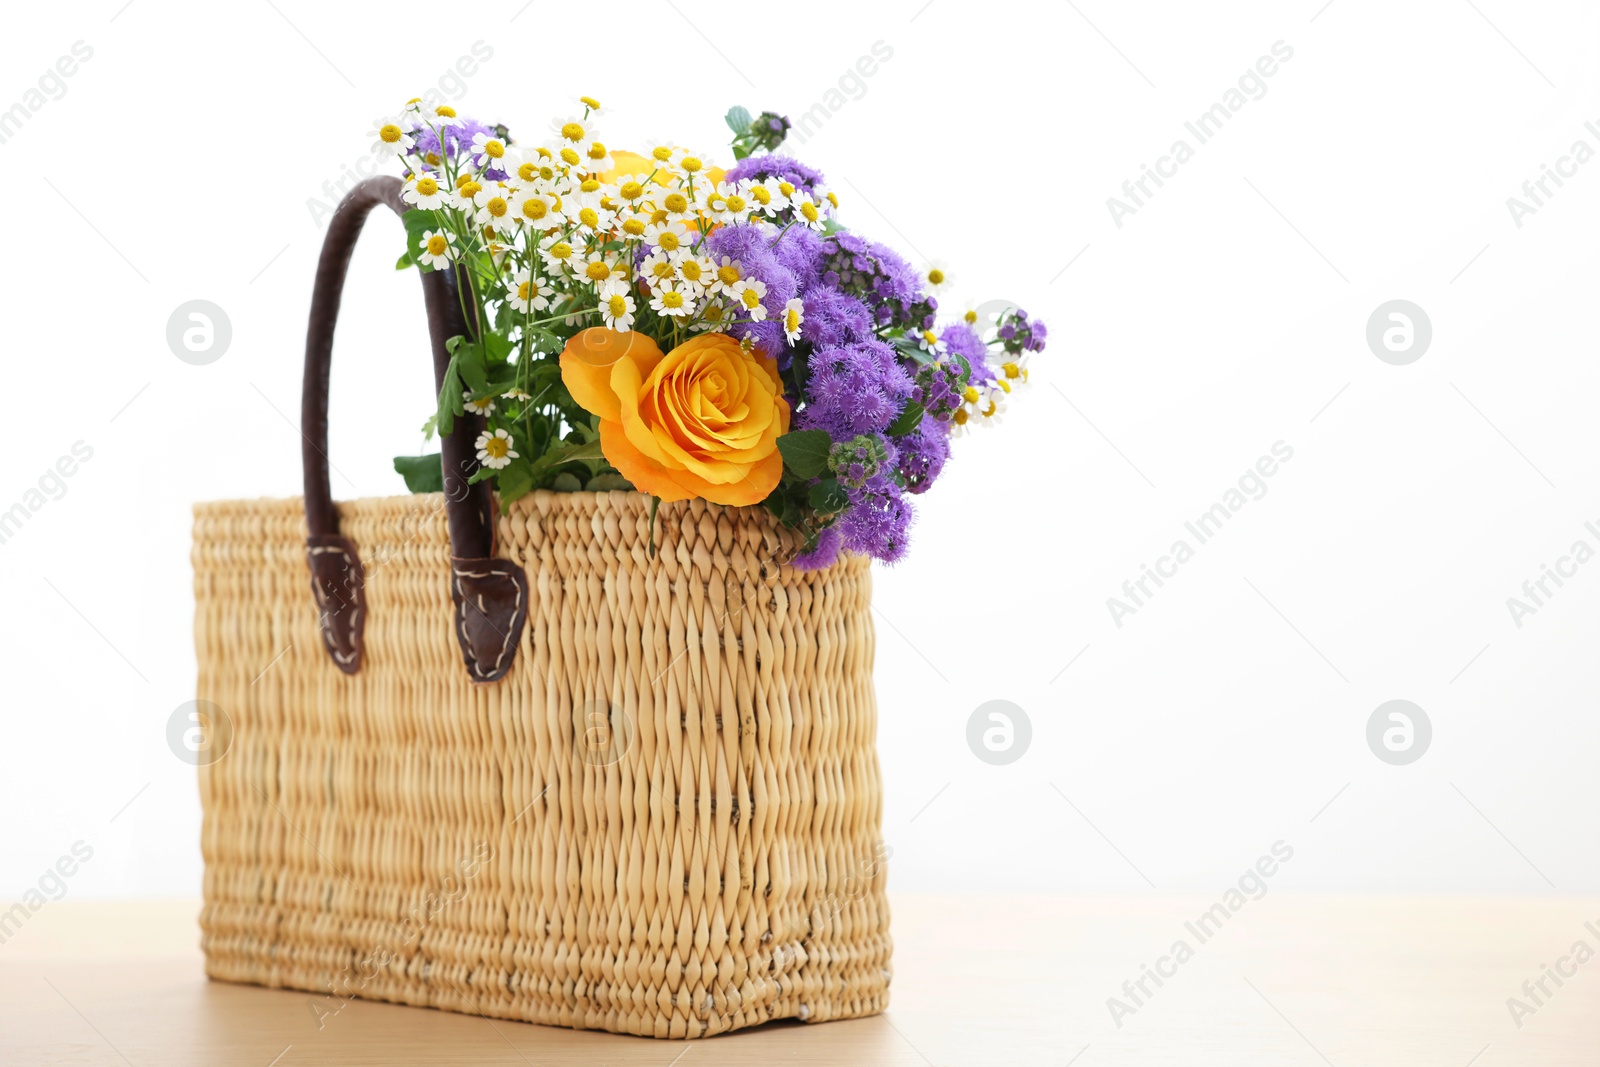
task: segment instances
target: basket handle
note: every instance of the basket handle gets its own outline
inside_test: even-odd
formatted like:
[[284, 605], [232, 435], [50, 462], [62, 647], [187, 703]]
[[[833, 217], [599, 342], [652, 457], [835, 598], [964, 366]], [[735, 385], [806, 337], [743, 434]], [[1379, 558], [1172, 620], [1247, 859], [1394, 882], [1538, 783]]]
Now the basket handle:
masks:
[[[340, 534], [338, 513], [330, 492], [327, 417], [332, 343], [346, 275], [354, 246], [369, 213], [382, 203], [401, 216], [410, 208], [401, 200], [402, 181], [394, 177], [373, 177], [358, 183], [344, 198], [331, 219], [318, 262], [307, 337], [302, 406], [303, 462], [308, 558], [324, 647], [341, 672], [357, 674], [363, 659], [366, 575], [354, 544]], [[492, 682], [504, 676], [512, 665], [528, 608], [528, 581], [521, 566], [493, 557], [494, 504], [488, 483], [467, 484], [477, 465], [475, 441], [484, 424], [483, 417], [469, 414], [459, 417], [441, 443], [445, 505], [452, 557], [451, 587], [456, 635], [469, 674], [474, 682]], [[446, 340], [467, 333], [458, 286], [466, 284], [459, 268], [421, 272], [433, 354], [436, 390], [440, 388], [451, 359]]]

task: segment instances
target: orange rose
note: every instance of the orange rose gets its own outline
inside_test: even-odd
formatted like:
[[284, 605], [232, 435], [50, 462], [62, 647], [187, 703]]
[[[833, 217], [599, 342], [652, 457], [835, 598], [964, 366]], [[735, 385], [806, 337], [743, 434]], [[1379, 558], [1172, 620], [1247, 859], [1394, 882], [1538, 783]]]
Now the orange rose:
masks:
[[694, 337], [663, 355], [654, 340], [637, 332], [622, 333], [594, 326], [568, 340], [560, 360], [563, 381], [581, 407], [600, 417], [600, 444], [606, 459], [639, 490], [669, 501], [701, 497], [722, 505], [759, 504], [777, 485], [784, 465], [775, 440], [789, 428], [790, 413], [774, 362], [747, 351], [725, 334], [708, 333]]

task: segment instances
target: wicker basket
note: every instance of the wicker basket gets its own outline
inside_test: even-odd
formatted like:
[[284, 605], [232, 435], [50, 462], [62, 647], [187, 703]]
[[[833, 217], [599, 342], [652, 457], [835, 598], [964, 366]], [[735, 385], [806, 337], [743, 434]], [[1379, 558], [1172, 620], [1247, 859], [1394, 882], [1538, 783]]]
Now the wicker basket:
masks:
[[[331, 505], [312, 473], [327, 427], [307, 417], [307, 499], [198, 505], [194, 549], [199, 691], [227, 748], [201, 769], [207, 973], [215, 978], [305, 990], [323, 1023], [356, 996], [554, 1025], [672, 1038], [709, 1035], [786, 1017], [814, 1021], [874, 1014], [886, 1007], [890, 954], [875, 726], [869, 562], [852, 556], [821, 572], [784, 566], [798, 546], [761, 508], [724, 508], [701, 501], [662, 505], [651, 530], [649, 498], [633, 493], [535, 493], [477, 532], [499, 555], [463, 553], [473, 516], [465, 490]], [[515, 601], [514, 626], [473, 583], [488, 572]], [[319, 305], [314, 301], [307, 409], [315, 400]], [[364, 211], [330, 229], [329, 248], [358, 231]], [[342, 600], [325, 572], [329, 557], [347, 586]]]

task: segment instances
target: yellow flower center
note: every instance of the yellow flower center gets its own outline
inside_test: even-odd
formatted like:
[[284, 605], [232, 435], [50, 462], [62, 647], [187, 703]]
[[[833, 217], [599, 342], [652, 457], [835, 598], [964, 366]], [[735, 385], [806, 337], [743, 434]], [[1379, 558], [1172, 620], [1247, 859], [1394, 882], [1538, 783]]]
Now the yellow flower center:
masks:
[[741, 300], [745, 307], [752, 310], [759, 306], [760, 302], [760, 297], [754, 289], [745, 289], [741, 295]]
[[800, 212], [805, 217], [808, 222], [815, 222], [819, 217], [819, 213], [816, 204], [809, 200], [805, 200], [800, 205]]
[[427, 246], [428, 253], [435, 256], [443, 255], [448, 247], [448, 242], [446, 236], [435, 234], [428, 239]]
[[429, 152], [423, 157], [428, 164], [436, 167], [440, 165], [442, 161], [438, 153], [434, 152]]
[[755, 186], [750, 189], [751, 194], [756, 201], [763, 205], [769, 205], [772, 199], [770, 191], [765, 186]]
[[660, 224], [668, 220], [669, 214], [665, 209], [658, 209], [652, 212], [650, 220], [653, 224]]
[[379, 135], [382, 141], [389, 144], [397, 143], [402, 138], [402, 131], [398, 125], [392, 124], [384, 124], [379, 131]]
[[643, 187], [638, 181], [630, 180], [623, 183], [619, 189], [619, 195], [626, 200], [632, 201], [637, 199], [643, 195]]
[[567, 140], [575, 142], [581, 140], [584, 135], [584, 128], [580, 123], [574, 122], [569, 122], [562, 126], [560, 132], [561, 136]]
[[779, 190], [782, 195], [786, 197], [792, 196], [795, 191], [795, 186], [787, 181], [781, 181], [779, 184]]
[[978, 391], [975, 387], [969, 386], [964, 389], [962, 394], [965, 401], [969, 403], [975, 403], [980, 399], [980, 395]]
[[717, 269], [717, 276], [720, 282], [726, 285], [733, 285], [741, 279], [742, 275], [738, 266], [734, 264], [726, 264]]
[[509, 450], [509, 443], [507, 439], [496, 436], [490, 438], [485, 442], [484, 451], [490, 457], [496, 459], [504, 458]]
[[722, 321], [724, 313], [724, 309], [718, 305], [708, 305], [703, 312], [703, 317], [705, 321], [712, 324], [716, 324]]
[[436, 108], [436, 115], [440, 117], [453, 118], [458, 115], [454, 108], [448, 105], [441, 105]]
[[1012, 389], [1010, 382], [1003, 377], [997, 380], [997, 384], [1005, 393], [1010, 393]]
[[836, 194], [831, 190], [826, 193], [826, 197], [832, 207], [837, 209], [839, 205], [839, 202]]
[[725, 202], [727, 210], [734, 213], [742, 212], [747, 206], [745, 198], [737, 194], [732, 194], [726, 197]]
[[482, 191], [482, 186], [475, 181], [469, 180], [461, 185], [459, 189], [460, 195], [465, 198], [472, 198]]
[[671, 309], [678, 309], [683, 307], [684, 303], [684, 295], [676, 291], [669, 290], [661, 293], [661, 299], [663, 307]]
[[593, 281], [603, 281], [611, 277], [611, 267], [603, 261], [595, 261], [588, 264], [585, 270], [586, 276]]
[[485, 207], [490, 215], [497, 218], [502, 217], [508, 212], [508, 204], [502, 197], [492, 197], [486, 202]]
[[610, 315], [613, 319], [622, 317], [627, 311], [627, 305], [626, 298], [620, 294], [612, 294], [609, 299], [608, 304]]
[[991, 400], [987, 407], [981, 413], [986, 418], [991, 417], [997, 412], [997, 404]]
[[588, 96], [581, 96], [579, 101], [591, 110], [598, 110], [602, 107], [598, 101]]
[[587, 151], [587, 157], [592, 162], [599, 162], [605, 159], [607, 155], [607, 150], [605, 145], [600, 142], [596, 141], [591, 143]]
[[681, 168], [686, 172], [691, 173], [695, 173], [701, 170], [703, 166], [702, 162], [698, 157], [690, 156], [685, 156], [680, 163]]
[[542, 159], [548, 160], [548, 159], [552, 158], [552, 153], [547, 147], [539, 146], [536, 150], [536, 154]]
[[548, 251], [551, 256], [559, 260], [564, 260], [568, 258], [572, 255], [572, 248], [570, 244], [564, 241], [558, 241], [552, 245]]
[[938, 336], [931, 330], [924, 330], [923, 335], [924, 339], [930, 346], [938, 343]]
[[518, 288], [518, 299], [525, 301], [529, 298], [529, 294], [531, 282], [521, 282]]
[[522, 203], [522, 212], [525, 217], [534, 220], [539, 220], [544, 218], [548, 212], [548, 205], [541, 197], [530, 197]]
[[436, 180], [430, 177], [422, 177], [417, 180], [415, 188], [417, 193], [421, 196], [426, 197], [433, 197], [438, 191], [438, 185]]
[[483, 146], [484, 151], [487, 156], [493, 159], [499, 159], [503, 157], [504, 153], [504, 145], [498, 140], [490, 139], [485, 142]]
[[669, 230], [665, 230], [658, 234], [657, 242], [662, 249], [669, 251], [677, 251], [681, 243], [678, 235], [675, 231]]
[[531, 162], [525, 162], [519, 167], [518, 172], [519, 177], [524, 181], [532, 181], [537, 173], [537, 167]]
[[658, 146], [652, 150], [652, 157], [659, 162], [665, 162], [669, 160], [671, 156], [671, 149], [665, 146]]
[[561, 160], [570, 166], [578, 164], [581, 158], [575, 150], [569, 147], [563, 147], [560, 153]]
[[673, 265], [664, 259], [653, 264], [651, 268], [651, 276], [657, 279], [670, 278], [673, 273]]
[[679, 273], [688, 281], [699, 282], [703, 276], [703, 270], [701, 264], [695, 260], [689, 259], [679, 265]]
[[681, 193], [675, 192], [671, 192], [664, 198], [663, 203], [666, 210], [670, 212], [679, 213], [685, 212], [688, 206], [688, 201]]
[[958, 408], [954, 413], [951, 420], [957, 425], [965, 425], [968, 421], [968, 414], [965, 408]]
[[1011, 379], [1017, 379], [1021, 374], [1019, 365], [1014, 362], [1007, 362], [1001, 365], [1006, 378]]
[[591, 177], [585, 179], [580, 186], [580, 191], [587, 193], [597, 192], [600, 188], [602, 184], [596, 179]]
[[963, 320], [970, 325], [975, 325], [978, 320], [978, 316], [975, 310], [968, 310], [963, 315]]
[[800, 312], [795, 309], [788, 309], [786, 313], [785, 320], [786, 332], [791, 333], [795, 332], [799, 329], [800, 321]]
[[646, 228], [644, 223], [639, 218], [630, 218], [624, 221], [622, 228], [624, 232], [633, 237], [638, 237], [643, 235]]
[[591, 229], [597, 228], [599, 220], [599, 214], [592, 208], [586, 207], [581, 209], [578, 215], [578, 219], [581, 224]]
[[[946, 276], [942, 270], [935, 268], [929, 271], [927, 275], [927, 279], [930, 284], [936, 286], [943, 284]], [[975, 322], [975, 315], [973, 320]]]

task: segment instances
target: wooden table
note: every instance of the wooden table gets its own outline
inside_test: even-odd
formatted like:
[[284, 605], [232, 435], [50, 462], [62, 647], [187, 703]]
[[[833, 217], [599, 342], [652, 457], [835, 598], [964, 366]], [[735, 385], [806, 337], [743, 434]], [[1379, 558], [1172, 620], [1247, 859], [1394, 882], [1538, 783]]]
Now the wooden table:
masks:
[[[1218, 900], [1162, 897], [895, 897], [896, 971], [891, 1012], [876, 1018], [817, 1025], [781, 1024], [698, 1042], [666, 1042], [524, 1025], [376, 1003], [353, 1003], [319, 1029], [306, 994], [208, 982], [202, 975], [193, 902], [49, 903], [0, 946], [0, 1060], [2, 1064], [244, 1067], [394, 1064], [577, 1065], [856, 1064], [892, 1067], [1179, 1065], [1544, 1067], [1600, 1065], [1600, 959], [1562, 962], [1579, 940], [1600, 953], [1600, 901], [1551, 898], [1330, 898], [1273, 894], [1248, 902], [1202, 942], [1190, 926]], [[1138, 988], [1145, 964], [1171, 975]], [[1513, 996], [1533, 1009], [1515, 1021], [1506, 1001]], [[1540, 965], [1573, 973], [1557, 986]], [[1134, 1010], [1113, 1021], [1111, 996]], [[1170, 952], [1179, 940], [1193, 950], [1181, 963]]]

